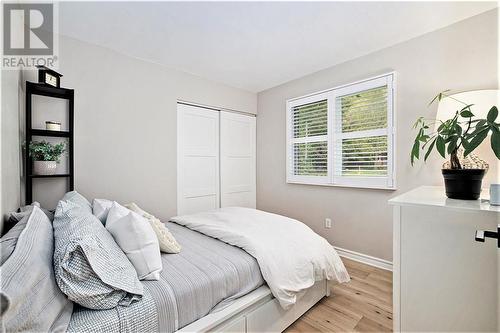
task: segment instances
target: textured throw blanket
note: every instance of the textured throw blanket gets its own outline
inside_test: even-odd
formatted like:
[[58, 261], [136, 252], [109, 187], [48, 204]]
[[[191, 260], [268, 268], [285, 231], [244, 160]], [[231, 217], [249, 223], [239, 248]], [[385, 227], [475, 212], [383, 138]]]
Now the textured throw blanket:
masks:
[[263, 276], [273, 294], [277, 298], [284, 309], [291, 307], [297, 300], [297, 296], [301, 291], [310, 287], [317, 281], [324, 279], [333, 280], [339, 282], [347, 282], [350, 278], [340, 258], [332, 246], [323, 238], [314, 232], [307, 226], [299, 221], [282, 216], [253, 209], [236, 207], [230, 207], [202, 213], [175, 217], [172, 221], [204, 234], [221, 240], [229, 244], [242, 248], [257, 260]]

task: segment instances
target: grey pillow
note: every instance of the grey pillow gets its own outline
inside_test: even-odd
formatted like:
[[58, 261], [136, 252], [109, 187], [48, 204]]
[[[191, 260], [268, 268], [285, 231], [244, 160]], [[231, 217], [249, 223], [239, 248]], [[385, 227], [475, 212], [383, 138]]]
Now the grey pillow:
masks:
[[65, 194], [61, 200], [63, 201], [72, 202], [86, 211], [92, 213], [92, 206], [91, 204], [86, 198], [76, 191], [70, 191]]
[[62, 332], [66, 330], [72, 314], [73, 305], [60, 290], [55, 281], [52, 260], [54, 247], [52, 226], [48, 218], [38, 207], [34, 207], [30, 215], [26, 217], [25, 226], [18, 237], [16, 246], [12, 254], [0, 268], [0, 296], [1, 300], [0, 315], [3, 328], [8, 332], [28, 331], [37, 332], [58, 331]]
[[62, 291], [67, 295], [69, 299], [85, 307], [92, 309], [109, 309], [121, 305], [128, 306], [134, 301], [140, 299], [143, 293], [143, 287], [138, 279], [136, 271], [128, 259], [102, 224], [85, 206], [80, 206], [73, 202], [60, 200], [57, 206], [53, 223], [55, 240], [54, 267], [57, 283]]
[[31, 213], [27, 214], [8, 231], [5, 235], [0, 238], [0, 265], [3, 265], [5, 262], [11, 255], [14, 251], [19, 238], [22, 232], [25, 228], [30, 217]]

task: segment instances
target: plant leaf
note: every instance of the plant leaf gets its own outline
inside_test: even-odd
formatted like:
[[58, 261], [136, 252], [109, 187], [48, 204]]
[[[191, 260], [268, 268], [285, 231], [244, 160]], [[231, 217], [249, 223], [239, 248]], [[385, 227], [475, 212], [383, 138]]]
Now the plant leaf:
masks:
[[443, 158], [446, 158], [445, 153], [445, 141], [442, 136], [438, 136], [436, 140], [436, 147], [438, 151]]
[[499, 158], [500, 160], [500, 131], [498, 130], [493, 130], [491, 138], [491, 146], [498, 160]]
[[441, 121], [441, 123], [437, 130], [439, 132], [446, 126], [444, 122]]
[[478, 147], [487, 136], [488, 132], [488, 130], [480, 132], [472, 138], [464, 152], [464, 157], [466, 157], [468, 155]]
[[424, 157], [424, 161], [426, 161], [432, 150], [436, 142], [437, 138], [433, 140], [430, 145]]
[[445, 90], [436, 95], [430, 102], [429, 105], [430, 105], [437, 100], [440, 101], [444, 97], [442, 96], [446, 96], [445, 93], [450, 91], [450, 89], [446, 89], [448, 90]]
[[454, 136], [450, 138], [449, 144], [447, 150], [448, 154], [451, 154], [457, 147], [458, 136]]
[[485, 125], [486, 124], [486, 120], [482, 119], [480, 121], [479, 119], [476, 125], [476, 129], [478, 127], [481, 127]]
[[411, 165], [413, 166], [415, 158], [418, 159], [419, 157], [419, 148], [420, 150], [419, 144], [419, 140], [415, 140], [414, 144], [412, 148], [411, 155]]
[[424, 136], [420, 136], [419, 141], [426, 142], [430, 137], [427, 135], [422, 135]]
[[471, 111], [467, 110], [463, 110], [465, 111], [461, 111], [460, 114], [461, 117], [468, 118], [473, 117], [474, 115]]
[[493, 106], [489, 111], [487, 116], [487, 120], [490, 122], [494, 123], [498, 115], [498, 110], [496, 106]]

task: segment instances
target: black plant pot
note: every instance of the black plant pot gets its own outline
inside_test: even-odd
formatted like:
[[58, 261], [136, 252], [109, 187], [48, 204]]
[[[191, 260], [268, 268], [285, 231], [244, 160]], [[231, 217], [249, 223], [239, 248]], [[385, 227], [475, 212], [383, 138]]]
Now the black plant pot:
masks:
[[442, 173], [444, 178], [446, 194], [448, 198], [468, 200], [475, 200], [479, 198], [481, 190], [482, 180], [485, 173], [485, 169], [442, 169]]

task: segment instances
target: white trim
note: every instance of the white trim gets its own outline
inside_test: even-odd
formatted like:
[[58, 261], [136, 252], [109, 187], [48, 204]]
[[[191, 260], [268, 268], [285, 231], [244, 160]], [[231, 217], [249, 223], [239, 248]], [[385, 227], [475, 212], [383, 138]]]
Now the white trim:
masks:
[[328, 141], [328, 135], [321, 135], [317, 136], [312, 136], [296, 138], [290, 138], [290, 142], [291, 144], [304, 143], [323, 142]]
[[379, 258], [364, 254], [354, 251], [334, 246], [335, 249], [339, 255], [339, 256], [343, 257], [359, 262], [375, 267], [390, 271], [394, 270], [393, 269], [393, 263], [389, 261]]
[[192, 102], [186, 101], [179, 99], [177, 99], [177, 104], [181, 104], [191, 106], [200, 107], [211, 110], [218, 111], [223, 111], [233, 113], [246, 115], [250, 116], [257, 117], [257, 114], [249, 112], [231, 109], [220, 107], [211, 106], [203, 104]]
[[308, 94], [301, 96], [288, 99], [286, 102], [292, 102], [296, 100], [321, 94], [329, 92], [333, 90], [342, 88], [348, 86], [365, 82], [366, 81], [374, 80], [379, 78], [391, 75], [393, 75], [393, 79], [395, 76], [396, 71], [390, 71], [392, 72], [388, 72], [376, 76], [360, 80], [337, 86], [320, 91]]
[[361, 183], [355, 184], [341, 184], [337, 183], [335, 184], [329, 183], [325, 183], [323, 179], [324, 177], [313, 177], [316, 178], [322, 178], [320, 179], [316, 179], [316, 184], [314, 180], [302, 179], [297, 179], [297, 177], [308, 177], [306, 176], [296, 176], [287, 178], [287, 184], [308, 185], [320, 186], [335, 187], [350, 188], [365, 189], [380, 190], [391, 191], [395, 191], [398, 189], [395, 187], [388, 187], [385, 185], [379, 186], [372, 184], [374, 183], [368, 184]]

